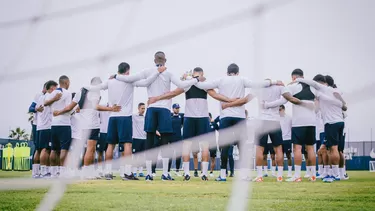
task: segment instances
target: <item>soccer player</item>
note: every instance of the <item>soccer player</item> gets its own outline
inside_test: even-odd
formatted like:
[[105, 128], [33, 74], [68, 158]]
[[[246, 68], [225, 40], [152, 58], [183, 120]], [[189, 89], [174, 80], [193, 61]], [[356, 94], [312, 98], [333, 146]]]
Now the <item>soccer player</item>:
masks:
[[[153, 148], [154, 144], [155, 135], [157, 128], [161, 135], [161, 145], [165, 145], [169, 143], [173, 132], [171, 118], [170, 114], [171, 100], [161, 100], [155, 103], [151, 104], [147, 110], [145, 120], [145, 127], [144, 129], [147, 133], [146, 150]], [[175, 84], [178, 88], [186, 88], [191, 86], [195, 84], [199, 81], [199, 77], [190, 80], [182, 81], [167, 70], [157, 76], [156, 80], [147, 86], [148, 96], [149, 98], [159, 96], [164, 94], [170, 92], [170, 87], [171, 83]], [[158, 68], [165, 68], [165, 64], [167, 60], [164, 53], [160, 51], [155, 53], [154, 60], [156, 67], [144, 71], [140, 73], [143, 77], [148, 79], [153, 72]], [[152, 160], [149, 159], [146, 152], [146, 166], [147, 172], [146, 181], [153, 180], [152, 171]], [[168, 180], [168, 168], [169, 158], [163, 158], [163, 173], [161, 177], [162, 180]], [[116, 80], [122, 80], [123, 77], [117, 77]]]
[[[210, 151], [211, 162], [210, 169], [210, 177], [214, 177], [213, 170], [214, 172], [216, 162], [217, 152], [217, 144], [215, 148], [211, 148]], [[216, 141], [216, 134], [215, 132], [219, 130], [219, 126], [212, 117], [212, 115], [213, 114], [209, 113], [210, 123], [210, 128], [209, 132], [211, 132], [213, 133], [213, 137]]]
[[[139, 103], [138, 106], [138, 113], [132, 115], [132, 119], [133, 137], [133, 143], [132, 145], [133, 153], [137, 153], [135, 159], [139, 159], [140, 157], [145, 155], [143, 153], [141, 154], [145, 149], [146, 136], [146, 132], [144, 130], [144, 123], [145, 119], [144, 115], [145, 111], [145, 104], [143, 103]], [[135, 177], [137, 176], [137, 170], [139, 170], [139, 177], [144, 177], [143, 169], [143, 165], [142, 165], [137, 168], [138, 167], [133, 167], [133, 171], [132, 171]]]
[[293, 176], [292, 173], [292, 160], [291, 155], [292, 149], [291, 136], [292, 120], [285, 112], [285, 107], [284, 105], [280, 105], [279, 111], [280, 117], [280, 122], [282, 131], [283, 139], [283, 144], [282, 146], [283, 152], [286, 155], [288, 164], [288, 173], [287, 177], [289, 178]]
[[[114, 148], [117, 143], [119, 143], [119, 148], [124, 150], [123, 156], [132, 156], [132, 119], [133, 101], [134, 87], [141, 86], [148, 86], [166, 69], [165, 67], [155, 68], [149, 71], [143, 71], [137, 74], [130, 75], [130, 65], [125, 62], [119, 63], [117, 74], [112, 77], [115, 79], [111, 79], [97, 86], [87, 87], [88, 90], [108, 90], [109, 106], [111, 107], [120, 105], [121, 109], [119, 112], [111, 112], [108, 125], [107, 141], [108, 145], [106, 153], [106, 161], [112, 160]], [[132, 170], [131, 165], [125, 163], [124, 174], [120, 173], [124, 180], [138, 180], [131, 171]], [[105, 176], [107, 180], [113, 180], [112, 169], [112, 164], [106, 164], [106, 172]], [[147, 73], [148, 78], [142, 80]]]
[[[71, 142], [71, 127], [70, 114], [65, 114], [57, 116], [52, 116], [51, 131], [51, 139], [52, 143], [51, 148], [50, 160], [52, 167], [51, 177], [57, 177], [60, 169], [60, 173], [64, 173], [65, 168], [63, 167]], [[68, 91], [70, 84], [70, 79], [64, 75], [59, 77], [59, 87], [46, 97], [44, 105], [51, 105], [51, 111], [57, 111], [63, 109], [71, 103], [72, 97], [71, 93]], [[59, 150], [61, 155], [57, 158]]]
[[[173, 111], [171, 114], [172, 122], [173, 134], [171, 139], [171, 143], [177, 142], [182, 140], [182, 130], [184, 119], [184, 114], [182, 113], [180, 113], [180, 106], [178, 103], [174, 103], [172, 107]], [[181, 177], [179, 176], [183, 176], [179, 173], [179, 169], [181, 168], [181, 156], [176, 156], [176, 168], [175, 175]], [[168, 172], [170, 172], [171, 167], [172, 163], [172, 159], [170, 159], [168, 168]]]
[[[227, 76], [220, 79], [209, 82], [199, 82], [196, 86], [201, 89], [213, 89], [218, 88], [220, 94], [232, 99], [240, 98], [244, 98], [245, 88], [250, 88], [256, 86], [261, 87], [265, 87], [269, 86], [273, 84], [271, 80], [267, 80], [261, 83], [256, 85], [251, 82], [247, 79], [239, 76], [239, 69], [238, 65], [234, 64], [230, 64], [227, 69]], [[245, 107], [243, 104], [242, 106], [230, 107], [226, 109], [222, 109], [220, 115], [220, 129], [224, 129], [235, 125], [245, 120]], [[231, 145], [227, 145], [222, 148], [221, 159], [221, 171], [220, 175], [217, 179], [217, 181], [226, 181], [226, 170], [228, 159], [228, 152]], [[244, 139], [244, 134], [233, 134], [236, 135], [241, 136], [240, 139]]]
[[46, 87], [45, 89], [46, 84], [44, 84], [43, 88], [41, 93], [36, 94], [32, 103], [29, 107], [29, 113], [33, 113], [32, 132], [33, 141], [35, 148], [33, 159], [32, 172], [32, 177], [35, 178], [39, 178], [40, 174], [40, 169], [39, 171], [40, 165], [40, 149], [38, 145], [39, 134], [38, 133], [37, 127], [38, 113], [42, 112], [43, 110], [43, 104], [37, 105], [37, 104], [39, 100], [46, 92]]
[[[309, 179], [311, 181], [316, 181], [316, 158], [314, 146], [315, 142], [316, 142], [315, 137], [315, 108], [314, 101], [316, 97], [316, 90], [308, 85], [304, 83], [293, 83], [288, 85], [283, 92], [283, 97], [285, 97], [280, 100], [286, 102], [287, 100], [293, 103], [292, 108], [293, 112], [292, 119], [292, 141], [294, 150], [294, 155], [295, 173], [293, 177], [285, 180], [291, 182], [302, 182], [301, 174], [302, 152], [302, 146], [305, 145], [308, 157], [307, 163], [311, 164], [306, 168], [313, 173]], [[291, 75], [293, 82], [299, 78], [303, 78], [303, 71], [300, 69], [293, 70]], [[301, 101], [299, 104], [294, 103], [291, 99], [293, 97]], [[276, 101], [267, 103], [268, 107], [275, 105]]]
[[55, 90], [58, 84], [54, 81], [49, 81], [45, 83], [44, 89], [47, 91], [38, 99], [37, 108], [37, 125], [38, 141], [37, 139], [38, 145], [38, 149], [40, 153], [40, 173], [41, 177], [49, 177], [50, 175], [48, 171], [49, 165], [49, 158], [51, 142], [51, 132], [50, 134], [52, 117], [51, 111], [49, 106], [44, 106], [45, 97]]
[[332, 166], [333, 175], [326, 176], [323, 180], [325, 182], [333, 182], [336, 178], [336, 180], [340, 180], [339, 171], [339, 167], [340, 157], [338, 149], [338, 146], [343, 136], [344, 124], [343, 109], [347, 110], [345, 103], [336, 98], [335, 94], [333, 94], [338, 92], [332, 87], [327, 86], [326, 79], [324, 76], [319, 74], [320, 75], [315, 76], [313, 80], [299, 79], [296, 81], [302, 82], [308, 84], [312, 86], [318, 90], [318, 96], [324, 124], [326, 137], [327, 140], [326, 145], [328, 152], [329, 161]]
[[[170, 99], [176, 96], [185, 92], [186, 105], [185, 110], [183, 128], [183, 139], [188, 139], [197, 136], [202, 135], [209, 132], [209, 126], [208, 109], [207, 94], [218, 100], [225, 102], [229, 102], [234, 101], [215, 92], [213, 89], [206, 91], [198, 88], [194, 85], [193, 85], [186, 89], [178, 88], [173, 91], [157, 97], [150, 99], [150, 103], [157, 101], [166, 99]], [[189, 169], [190, 155], [191, 145], [199, 143], [192, 143], [189, 141], [184, 141], [183, 157], [184, 179], [186, 181], [190, 180], [190, 173]], [[202, 174], [201, 179], [207, 182], [208, 178], [208, 169], [209, 151], [209, 147], [206, 143], [202, 142]], [[202, 68], [196, 67], [193, 71], [193, 78], [203, 78], [204, 73]]]

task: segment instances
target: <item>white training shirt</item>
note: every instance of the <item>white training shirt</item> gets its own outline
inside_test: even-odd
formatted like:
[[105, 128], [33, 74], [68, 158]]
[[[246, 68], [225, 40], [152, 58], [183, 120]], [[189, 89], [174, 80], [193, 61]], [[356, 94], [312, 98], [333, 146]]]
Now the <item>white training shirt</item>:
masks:
[[324, 132], [324, 125], [321, 112], [320, 110], [320, 108], [316, 114], [316, 140], [320, 140], [320, 133]]
[[[190, 98], [185, 100], [185, 108], [184, 117], [195, 118], [209, 117], [208, 116], [209, 113], [208, 108], [208, 102], [206, 97], [206, 99], [200, 98]], [[184, 89], [185, 93], [189, 91], [190, 90], [192, 86], [188, 87], [189, 88]], [[208, 98], [208, 93], [207, 96]]]
[[[292, 104], [292, 126], [294, 127], [311, 126], [315, 126], [316, 124], [316, 117], [314, 109], [310, 109], [299, 105]], [[289, 85], [284, 89], [283, 94], [285, 93], [289, 93], [294, 96], [296, 94], [302, 91], [302, 84], [298, 83], [294, 83], [294, 84]], [[310, 86], [310, 90], [316, 97], [316, 90], [312, 87]], [[303, 102], [308, 103], [314, 104], [314, 101], [304, 100], [302, 100]]]
[[[154, 73], [157, 72], [158, 74], [155, 80], [151, 80], [151, 83], [144, 83], [134, 85], [140, 87], [147, 87], [148, 97], [156, 97], [164, 94], [170, 92], [171, 88], [171, 82], [178, 87], [184, 89], [196, 84], [197, 80], [193, 78], [189, 80], [181, 81], [179, 77], [174, 76], [171, 72], [165, 71], [159, 74], [157, 66], [152, 68], [148, 69], [141, 72], [139, 74], [143, 79], [147, 80], [152, 79]], [[166, 100], [161, 100], [154, 103], [149, 106], [150, 107], [162, 108], [171, 109], [172, 99], [168, 99]], [[115, 78], [122, 81], [125, 75], [120, 75]]]
[[145, 117], [143, 114], [142, 116], [138, 114], [133, 114], [132, 117], [132, 121], [133, 137], [131, 138], [136, 139], [146, 139], [147, 135], [145, 131], [144, 130]]
[[[205, 90], [214, 89], [218, 89], [219, 93], [229, 98], [243, 98], [245, 95], [245, 88], [258, 87], [266, 87], [271, 85], [268, 80], [262, 82], [258, 84], [253, 83], [246, 78], [239, 76], [224, 76], [226, 77], [208, 82], [200, 82], [195, 85], [199, 88]], [[245, 118], [245, 105], [237, 107], [231, 107], [220, 111], [220, 118], [231, 117]]]
[[110, 113], [109, 111], [101, 111], [99, 112], [100, 122], [100, 133], [107, 133], [108, 129], [108, 125]]
[[38, 108], [41, 104], [44, 108], [45, 109], [41, 112], [37, 112], [37, 131], [51, 129], [52, 118], [52, 114], [50, 106], [44, 106], [44, 103], [47, 96], [51, 94], [50, 93], [46, 93], [45, 95], [40, 96], [39, 100], [38, 101], [37, 106]]
[[[55, 111], [59, 111], [63, 110], [66, 106], [70, 105], [71, 101], [72, 101], [72, 97], [71, 93], [67, 90], [63, 88], [62, 91], [62, 98], [61, 96], [60, 100], [56, 101], [50, 105], [52, 114]], [[69, 126], [71, 125], [71, 121], [70, 120], [71, 116], [70, 113], [66, 113], [61, 115], [54, 117], [56, 116], [52, 116], [52, 126]], [[45, 100], [47, 101], [53, 98], [57, 93], [61, 93], [61, 91], [56, 89], [51, 94], [47, 96]]]
[[[265, 88], [261, 89], [258, 98], [259, 103], [263, 101], [266, 103], [268, 102], [272, 102], [278, 100], [282, 97], [282, 93], [284, 88], [283, 86], [272, 86]], [[262, 120], [275, 121], [279, 121], [280, 119], [279, 108], [280, 104], [276, 106], [268, 108], [264, 106], [259, 106], [259, 114], [258, 119]]]
[[[37, 94], [36, 94], [33, 100], [33, 103], [38, 104], [38, 102], [41, 96], [43, 96], [43, 93], [39, 93]], [[37, 122], [38, 116], [36, 111], [34, 114], [33, 112], [33, 125], [37, 125]]]
[[82, 115], [79, 113], [73, 113], [75, 114], [71, 115], [71, 123], [72, 139], [76, 139], [81, 140], [83, 139], [82, 122]]
[[292, 122], [292, 118], [290, 116], [286, 115], [280, 117], [280, 122], [282, 133], [283, 140], [286, 141], [291, 140], [291, 134]]
[[[80, 108], [80, 114], [82, 129], [99, 129], [100, 127], [100, 121], [99, 112], [96, 108], [96, 107], [99, 103], [100, 99], [100, 91], [88, 91], [86, 98], [84, 102], [83, 108]], [[72, 101], [78, 104], [81, 97], [81, 91], [78, 91]]]
[[321, 112], [324, 124], [328, 123], [332, 124], [340, 122], [344, 122], [343, 114], [342, 109], [342, 102], [339, 100], [334, 96], [334, 92], [341, 94], [339, 90], [327, 86], [316, 82], [312, 80], [302, 79], [297, 79], [297, 81], [300, 81], [309, 85], [313, 87], [318, 91], [316, 95], [319, 101], [319, 108]]

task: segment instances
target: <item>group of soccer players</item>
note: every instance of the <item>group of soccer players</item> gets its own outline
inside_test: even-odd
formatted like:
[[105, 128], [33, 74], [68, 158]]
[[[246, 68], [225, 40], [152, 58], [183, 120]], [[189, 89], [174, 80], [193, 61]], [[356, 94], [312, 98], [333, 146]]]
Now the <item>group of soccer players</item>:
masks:
[[[33, 133], [36, 150], [33, 161], [33, 177], [46, 177], [71, 176], [72, 170], [65, 167], [67, 154], [72, 143], [85, 143], [81, 177], [89, 179], [103, 176], [108, 180], [113, 180], [112, 163], [106, 163], [104, 169], [99, 162], [97, 171], [94, 167], [95, 151], [98, 155], [98, 162], [113, 160], [113, 153], [117, 144], [122, 156], [129, 157], [137, 153], [132, 159], [145, 159], [146, 174], [143, 174], [143, 166], [133, 166], [128, 163], [121, 163], [120, 174], [124, 180], [139, 180], [137, 176], [144, 177], [147, 182], [154, 179], [155, 158], [146, 153], [139, 152], [183, 140], [182, 163], [185, 181], [190, 180], [190, 155], [192, 146], [201, 145], [201, 179], [207, 182], [209, 162], [211, 156], [211, 174], [212, 176], [216, 150], [210, 150], [209, 143], [202, 140], [199, 144], [188, 139], [221, 129], [225, 129], [238, 124], [244, 125], [246, 119], [245, 104], [257, 96], [259, 103], [259, 123], [265, 127], [259, 127], [256, 131], [256, 160], [257, 176], [253, 181], [262, 182], [264, 176], [262, 170], [265, 149], [273, 149], [275, 162], [278, 167], [277, 181], [283, 181], [283, 165], [284, 161], [283, 148], [288, 158], [289, 181], [301, 182], [301, 172], [302, 154], [306, 154], [307, 171], [311, 181], [316, 181], [316, 156], [314, 147], [315, 143], [316, 113], [320, 113], [325, 124], [326, 140], [319, 149], [319, 164], [323, 164], [324, 168], [319, 165], [319, 170], [325, 181], [330, 182], [334, 179], [345, 179], [345, 172], [338, 168], [342, 167], [343, 133], [344, 122], [343, 111], [347, 109], [339, 91], [335, 88], [332, 77], [318, 75], [312, 80], [303, 79], [303, 72], [299, 68], [292, 72], [293, 82], [285, 87], [282, 82], [268, 79], [255, 83], [239, 75], [239, 66], [231, 63], [226, 70], [227, 76], [216, 80], [206, 81], [203, 69], [199, 67], [194, 68], [191, 76], [176, 77], [165, 65], [167, 60], [164, 53], [159, 51], [154, 54], [155, 67], [144, 70], [136, 74], [130, 74], [130, 65], [124, 62], [119, 64], [117, 73], [104, 82], [98, 76], [92, 79], [89, 86], [85, 86], [78, 93], [70, 93], [69, 88], [70, 82], [68, 76], [60, 76], [58, 84], [51, 79], [44, 84], [42, 93], [37, 95], [28, 112], [34, 112]], [[233, 154], [233, 144], [227, 144], [221, 147], [220, 175], [215, 181], [226, 181], [228, 157], [231, 164], [231, 174], [234, 174]], [[146, 87], [148, 96], [147, 109], [145, 116], [146, 105], [142, 102], [138, 106], [138, 114], [132, 114], [134, 87]], [[291, 138], [282, 135], [281, 128], [286, 128], [283, 119], [287, 119], [283, 113], [283, 104], [289, 102], [293, 103], [293, 114], [291, 122]], [[208, 110], [207, 94], [221, 103], [221, 111], [218, 121], [214, 121]], [[185, 93], [185, 114], [179, 114], [179, 104], [174, 104], [172, 115], [170, 110], [172, 97]], [[163, 157], [162, 162], [163, 170], [161, 180], [174, 180], [170, 175], [171, 159]], [[247, 139], [246, 133], [233, 134], [234, 143], [241, 149], [241, 141]], [[108, 101], [106, 105], [100, 104], [100, 90], [108, 90]], [[291, 176], [291, 142], [293, 144], [295, 174]], [[253, 88], [254, 92], [245, 96], [245, 88]], [[194, 159], [195, 176], [197, 176], [198, 160]], [[179, 157], [176, 161], [177, 172], [180, 165]], [[272, 147], [268, 147], [268, 137], [270, 137]], [[171, 91], [171, 83], [178, 87]], [[196, 159], [196, 151], [192, 151]], [[245, 125], [242, 130], [247, 131]]]

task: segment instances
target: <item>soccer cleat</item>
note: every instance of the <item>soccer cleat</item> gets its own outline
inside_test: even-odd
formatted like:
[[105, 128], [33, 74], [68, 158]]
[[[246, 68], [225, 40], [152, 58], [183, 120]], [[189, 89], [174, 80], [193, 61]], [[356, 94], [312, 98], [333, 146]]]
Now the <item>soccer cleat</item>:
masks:
[[313, 176], [309, 178], [309, 181], [314, 182], [316, 181], [316, 177], [314, 176]]
[[283, 181], [283, 177], [277, 177], [277, 182], [282, 182]]
[[189, 181], [190, 179], [190, 174], [189, 176], [188, 174], [184, 176], [184, 181]]
[[336, 181], [340, 181], [341, 179], [339, 175], [335, 176], [332, 178]]
[[198, 173], [195, 169], [194, 173], [194, 177], [199, 177]]
[[214, 180], [217, 180], [215, 181], [222, 182], [226, 182], [227, 181], [226, 178], [221, 178], [220, 176]]
[[149, 175], [148, 174], [145, 178], [146, 181], [153, 181], [153, 176]]
[[152, 173], [152, 177], [156, 177], [156, 173]]
[[232, 171], [229, 176], [230, 177], [234, 177], [234, 173]]
[[206, 175], [204, 175], [200, 178], [204, 181], [208, 181], [208, 179]]
[[32, 175], [32, 178], [36, 179], [41, 178], [41, 175], [37, 174], [39, 175]]
[[263, 177], [257, 177], [252, 180], [254, 182], [263, 182], [263, 180], [264, 182]]
[[268, 177], [268, 174], [266, 173], [262, 176], [264, 177]]
[[144, 177], [144, 173], [139, 173], [139, 177]]
[[346, 172], [344, 175], [345, 180], [348, 180], [349, 178], [348, 174]]
[[134, 177], [137, 177], [137, 173], [133, 173]]
[[293, 177], [288, 179], [285, 181], [290, 182], [302, 182], [302, 178], [300, 177], [297, 178]]
[[111, 174], [105, 174], [105, 179], [108, 180], [113, 180], [113, 175]]
[[324, 178], [323, 181], [323, 182], [327, 183], [331, 183], [335, 181], [334, 180], [331, 176], [328, 176]]
[[172, 178], [170, 174], [167, 176], [167, 178], [168, 180], [173, 181], [176, 179]]
[[124, 174], [123, 180], [139, 180], [137, 177], [136, 178], [132, 172], [130, 175]]
[[214, 177], [214, 175], [212, 171], [209, 176], [212, 177]]

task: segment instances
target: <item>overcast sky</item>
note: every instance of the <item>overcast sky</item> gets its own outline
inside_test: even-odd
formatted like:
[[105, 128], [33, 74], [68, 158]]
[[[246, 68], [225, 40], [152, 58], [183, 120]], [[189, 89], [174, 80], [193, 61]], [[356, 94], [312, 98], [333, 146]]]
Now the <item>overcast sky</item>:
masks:
[[[40, 91], [44, 82], [51, 79], [57, 80], [60, 75], [65, 74], [71, 78], [71, 91], [78, 91], [83, 85], [87, 85], [93, 76], [99, 76], [103, 79], [116, 72], [117, 66], [122, 60], [131, 64], [132, 74], [153, 65], [153, 53], [159, 50], [166, 52], [168, 70], [178, 75], [197, 66], [202, 67], [208, 80], [224, 77], [229, 63], [234, 62], [240, 66], [240, 74], [255, 80], [267, 78], [279, 79], [289, 84], [291, 71], [296, 68], [304, 70], [306, 78], [311, 78], [319, 73], [332, 75], [340, 89], [346, 93], [350, 93], [368, 84], [374, 83], [375, 51], [375, 11], [375, 0], [339, 0], [291, 1], [285, 5], [270, 9], [260, 18], [253, 16], [250, 9], [259, 1], [239, 0], [191, 0], [187, 1], [159, 0], [107, 1], [108, 6], [88, 12], [81, 12], [55, 17], [48, 14], [101, 1], [51, 1], [43, 0], [27, 1], [15, 0], [11, 1], [1, 0], [0, 7], [0, 96], [3, 100], [0, 106], [2, 113], [1, 118], [0, 137], [6, 137], [10, 129], [19, 126], [30, 131], [27, 109], [36, 93]], [[350, 141], [371, 140], [370, 128], [375, 128], [374, 94], [368, 96], [368, 100], [349, 105], [347, 124]], [[11, 26], [1, 23], [31, 17], [45, 13], [49, 19], [40, 21], [34, 24], [28, 23]], [[135, 92], [134, 105], [147, 100], [146, 89], [138, 88]], [[216, 116], [219, 112], [219, 104], [210, 98], [209, 103], [210, 111]], [[257, 116], [257, 106], [255, 101], [248, 104], [247, 108], [251, 116]], [[173, 99], [184, 108], [184, 96]], [[108, 60], [97, 59], [105, 55]], [[103, 100], [107, 98], [103, 91]]]

